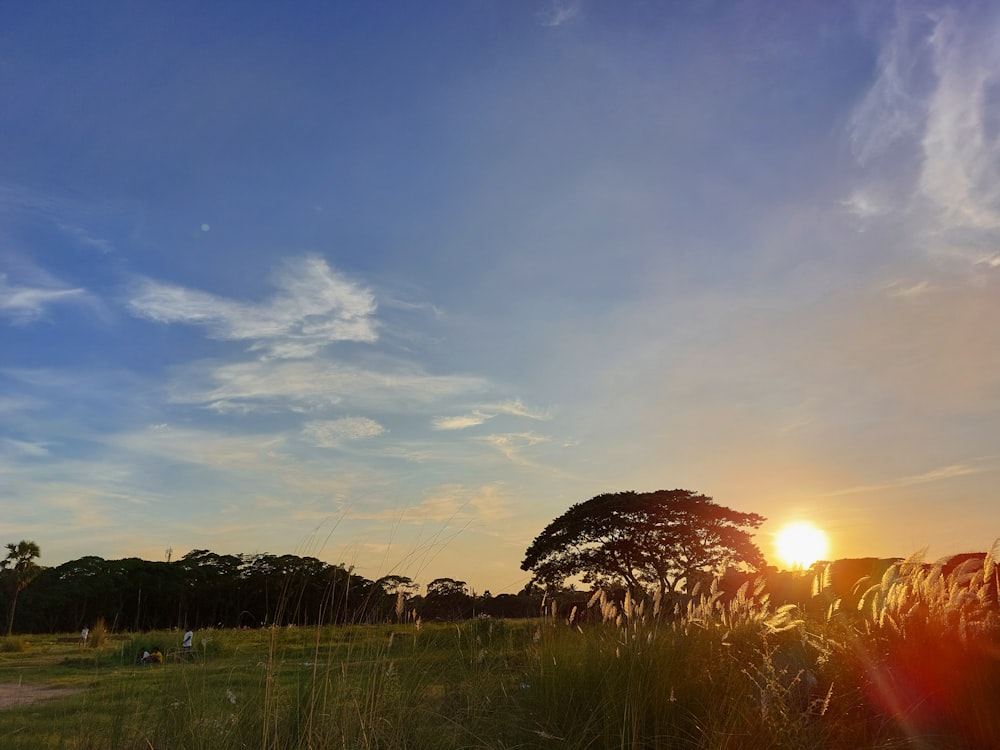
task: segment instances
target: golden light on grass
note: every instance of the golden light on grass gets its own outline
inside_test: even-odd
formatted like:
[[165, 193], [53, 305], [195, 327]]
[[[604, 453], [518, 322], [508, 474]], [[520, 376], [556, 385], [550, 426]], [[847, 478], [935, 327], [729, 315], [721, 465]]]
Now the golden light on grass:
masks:
[[803, 569], [815, 562], [826, 558], [829, 546], [826, 534], [820, 529], [808, 522], [796, 522], [787, 525], [778, 533], [775, 544], [779, 557], [786, 566], [793, 569]]

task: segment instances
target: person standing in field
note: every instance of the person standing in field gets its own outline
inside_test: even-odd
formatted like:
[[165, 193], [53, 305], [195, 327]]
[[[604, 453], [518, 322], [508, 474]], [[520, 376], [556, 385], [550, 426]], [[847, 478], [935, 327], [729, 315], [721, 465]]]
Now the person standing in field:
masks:
[[80, 636], [80, 642], [81, 646], [86, 646], [88, 641], [89, 633], [89, 628], [85, 626], [82, 630]]
[[187, 653], [191, 651], [193, 646], [193, 632], [189, 629], [185, 634], [182, 643], [182, 652]]

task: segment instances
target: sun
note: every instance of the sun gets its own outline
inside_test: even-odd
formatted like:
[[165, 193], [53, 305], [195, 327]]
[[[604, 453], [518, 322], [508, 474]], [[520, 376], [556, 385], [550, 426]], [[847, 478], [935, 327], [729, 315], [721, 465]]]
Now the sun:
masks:
[[825, 532], [808, 522], [797, 522], [786, 525], [778, 534], [775, 543], [779, 557], [791, 569], [805, 569], [813, 563], [826, 557], [828, 550], [828, 542]]

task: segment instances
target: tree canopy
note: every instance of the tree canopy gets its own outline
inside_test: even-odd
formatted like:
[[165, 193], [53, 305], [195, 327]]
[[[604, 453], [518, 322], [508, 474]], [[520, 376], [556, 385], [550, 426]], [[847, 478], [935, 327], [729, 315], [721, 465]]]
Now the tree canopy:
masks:
[[537, 617], [543, 592], [527, 587], [520, 594], [475, 595], [464, 581], [438, 577], [427, 585], [427, 596], [416, 595], [421, 586], [408, 577], [391, 573], [373, 582], [355, 572], [352, 567], [289, 554], [219, 554], [203, 549], [192, 550], [178, 559], [157, 562], [133, 558], [111, 560], [91, 555], [52, 567], [37, 566], [31, 559], [38, 549], [30, 543], [7, 545], [8, 558], [0, 557], [0, 633], [6, 628], [16, 632], [77, 632], [103, 618], [110, 632], [200, 628], [397, 622], [418, 616], [423, 620], [456, 620], [484, 613], [497, 617]]
[[33, 541], [21, 540], [19, 543], [6, 543], [7, 555], [0, 562], [0, 567], [8, 579], [7, 584], [11, 591], [11, 598], [6, 635], [11, 636], [18, 595], [38, 574], [41, 570], [33, 561], [41, 555], [39, 545]]
[[639, 493], [632, 491], [601, 494], [587, 501], [575, 504], [548, 525], [527, 549], [521, 568], [534, 574], [536, 579], [546, 584], [561, 584], [568, 578], [580, 576], [583, 582], [598, 585], [623, 584], [635, 592], [654, 585], [661, 593], [674, 592], [683, 580], [690, 589], [697, 574], [740, 563], [756, 568], [764, 565], [764, 558], [748, 530], [758, 528], [766, 520], [758, 514], [739, 512], [718, 504], [710, 497], [681, 489]]

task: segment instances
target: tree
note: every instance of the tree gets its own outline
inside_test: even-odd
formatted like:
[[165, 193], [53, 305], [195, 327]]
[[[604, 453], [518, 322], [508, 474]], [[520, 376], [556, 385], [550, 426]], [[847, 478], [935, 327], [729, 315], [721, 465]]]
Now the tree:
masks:
[[421, 616], [425, 619], [458, 620], [467, 617], [471, 611], [472, 602], [466, 582], [449, 578], [437, 578], [426, 585], [426, 593], [420, 610]]
[[412, 580], [412, 578], [395, 574], [389, 574], [382, 577], [373, 582], [381, 588], [386, 595], [395, 597], [400, 593], [407, 595], [413, 595], [418, 591], [419, 585]]
[[407, 605], [419, 591], [419, 585], [409, 577], [396, 574], [388, 574], [374, 581], [371, 590], [368, 608], [377, 621], [384, 621], [388, 619], [395, 619], [400, 622], [406, 617]]
[[12, 632], [15, 612], [18, 595], [35, 577], [42, 570], [34, 563], [34, 559], [40, 556], [40, 547], [33, 541], [21, 540], [18, 544], [10, 543], [6, 545], [9, 554], [0, 563], [0, 568], [11, 573], [10, 577], [10, 586], [12, 594], [7, 631], [8, 637]]
[[742, 563], [755, 568], [764, 564], [764, 558], [748, 530], [758, 528], [766, 520], [758, 514], [741, 512], [716, 504], [712, 498], [686, 490], [676, 489], [645, 493], [627, 492], [601, 494], [587, 501], [575, 504], [548, 525], [527, 549], [521, 569], [533, 572], [536, 579], [542, 583], [558, 585], [569, 578], [579, 575], [584, 583], [607, 586], [623, 583], [635, 593], [655, 585], [661, 594], [676, 591], [682, 580], [691, 590], [698, 572], [715, 571], [727, 565]]

